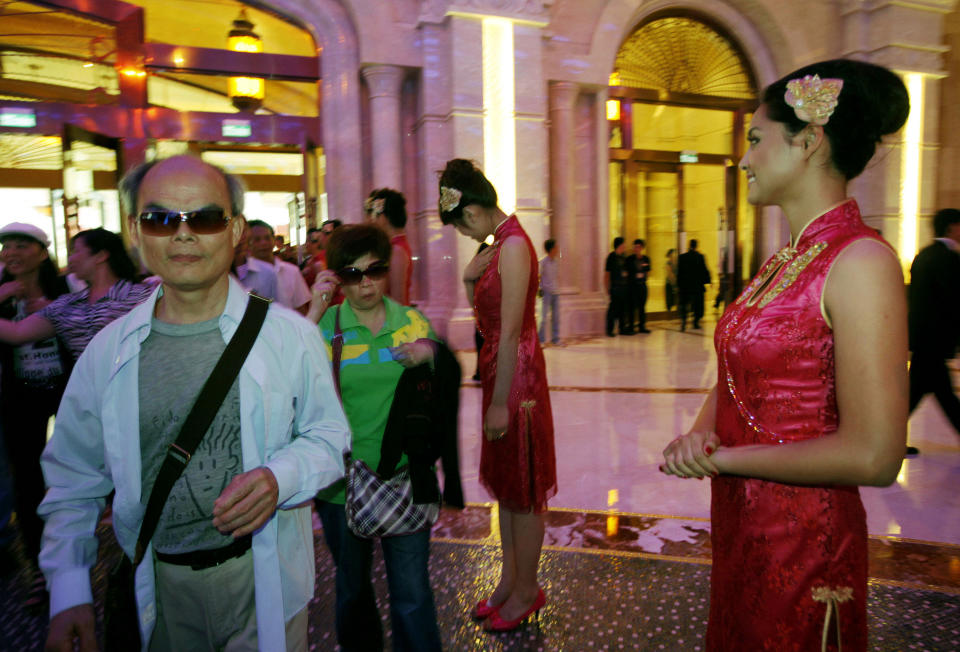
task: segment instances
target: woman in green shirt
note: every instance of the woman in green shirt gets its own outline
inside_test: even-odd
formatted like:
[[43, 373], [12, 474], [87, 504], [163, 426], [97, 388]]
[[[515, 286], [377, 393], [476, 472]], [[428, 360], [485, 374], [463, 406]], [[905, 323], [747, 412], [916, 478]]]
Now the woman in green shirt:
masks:
[[[342, 401], [352, 432], [352, 454], [374, 469], [378, 467], [382, 442], [396, 387], [405, 368], [434, 361], [436, 337], [427, 319], [413, 307], [402, 306], [385, 296], [391, 247], [386, 233], [372, 225], [349, 225], [334, 230], [326, 248], [328, 268], [316, 276], [308, 318], [317, 321], [330, 352], [338, 313], [343, 339], [342, 356], [339, 370]], [[336, 564], [336, 625], [338, 642], [343, 650], [377, 650], [383, 648], [381, 625], [370, 577], [373, 541], [355, 536], [346, 526], [343, 481], [319, 493], [316, 504], [326, 540]], [[428, 573], [429, 529], [413, 534], [381, 538], [389, 589], [394, 651], [428, 651], [441, 649], [435, 607]], [[328, 310], [337, 287], [342, 290], [345, 302]], [[397, 466], [408, 463], [404, 455]]]

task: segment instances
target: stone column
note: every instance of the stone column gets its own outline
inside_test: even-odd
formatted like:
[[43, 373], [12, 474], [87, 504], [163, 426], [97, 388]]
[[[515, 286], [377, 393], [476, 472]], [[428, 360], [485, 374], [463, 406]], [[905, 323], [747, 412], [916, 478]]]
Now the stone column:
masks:
[[574, 161], [575, 151], [575, 106], [579, 93], [579, 84], [572, 82], [551, 82], [550, 87], [550, 193], [552, 211], [551, 226], [551, 236], [558, 241], [565, 264], [560, 265], [560, 282], [565, 292], [575, 293], [590, 285], [581, 276], [590, 272], [582, 266], [573, 262], [590, 260], [592, 252], [583, 250], [590, 240], [578, 237], [576, 226], [576, 182]]
[[295, 19], [311, 31], [323, 53], [320, 60], [322, 79], [321, 85], [322, 145], [327, 163], [324, 184], [328, 192], [327, 200], [329, 217], [354, 222], [362, 220], [362, 203], [366, 193], [363, 187], [362, 148], [357, 145], [361, 142], [360, 107], [359, 48], [356, 31], [351, 16], [338, 0], [265, 0], [264, 5], [281, 14]]
[[438, 174], [449, 159], [456, 157], [482, 161], [483, 147], [482, 117], [481, 30], [479, 20], [458, 16], [446, 16], [446, 3], [436, 1], [422, 12], [419, 26], [423, 55], [421, 110], [416, 127], [423, 163], [420, 169], [420, 204], [413, 212], [418, 239], [424, 246], [422, 263], [425, 267], [421, 294], [426, 300], [419, 306], [440, 334], [446, 337], [453, 348], [472, 348], [474, 321], [461, 281], [463, 268], [477, 250], [477, 244], [457, 234], [453, 227], [441, 225], [438, 212]]
[[387, 187], [400, 189], [402, 185], [402, 155], [400, 107], [401, 101], [401, 86], [405, 75], [402, 67], [391, 65], [372, 65], [361, 69], [369, 89], [370, 117], [373, 166], [373, 187]]

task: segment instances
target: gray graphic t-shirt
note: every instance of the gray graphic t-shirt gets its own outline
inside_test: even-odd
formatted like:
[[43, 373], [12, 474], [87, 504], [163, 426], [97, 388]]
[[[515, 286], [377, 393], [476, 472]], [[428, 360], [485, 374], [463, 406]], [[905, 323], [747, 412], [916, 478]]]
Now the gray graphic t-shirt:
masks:
[[[146, 505], [169, 444], [175, 441], [182, 425], [203, 385], [226, 346], [216, 319], [194, 324], [176, 325], [153, 320], [150, 334], [142, 344], [139, 361], [140, 434], [142, 466], [142, 505]], [[213, 525], [213, 503], [234, 476], [242, 472], [239, 395], [238, 384], [235, 380], [209, 429], [168, 497], [152, 541], [157, 552], [172, 554], [217, 548], [232, 544], [232, 537], [220, 534]]]

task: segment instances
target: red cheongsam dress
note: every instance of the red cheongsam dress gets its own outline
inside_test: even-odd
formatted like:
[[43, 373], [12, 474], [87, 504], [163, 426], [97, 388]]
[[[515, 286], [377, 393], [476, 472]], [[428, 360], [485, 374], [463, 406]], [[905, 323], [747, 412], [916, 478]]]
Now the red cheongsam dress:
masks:
[[500, 246], [509, 236], [520, 236], [529, 250], [530, 269], [518, 346], [516, 366], [508, 398], [508, 430], [502, 439], [490, 442], [483, 436], [479, 476], [481, 483], [505, 509], [520, 512], [542, 512], [557, 489], [552, 416], [543, 354], [539, 344], [535, 316], [535, 303], [538, 284], [538, 263], [533, 245], [515, 216], [511, 216], [496, 228], [493, 257], [474, 287], [474, 304], [478, 326], [484, 338], [478, 360], [482, 389], [482, 404], [484, 416], [490, 404], [497, 373], [497, 358], [500, 342], [501, 278], [499, 270]]
[[[745, 477], [723, 476], [713, 480], [711, 509], [713, 561], [707, 648], [711, 650], [768, 650], [780, 652], [842, 649], [847, 652], [867, 649], [867, 535], [865, 513], [856, 486], [802, 486]], [[715, 335], [718, 363], [716, 433], [724, 446], [779, 445], [820, 437], [836, 431], [838, 423], [833, 333], [824, 316], [822, 297], [830, 266], [847, 245], [864, 238], [881, 239], [862, 222], [856, 201], [850, 199], [810, 222], [793, 246], [784, 248], [770, 260], [718, 323]]]

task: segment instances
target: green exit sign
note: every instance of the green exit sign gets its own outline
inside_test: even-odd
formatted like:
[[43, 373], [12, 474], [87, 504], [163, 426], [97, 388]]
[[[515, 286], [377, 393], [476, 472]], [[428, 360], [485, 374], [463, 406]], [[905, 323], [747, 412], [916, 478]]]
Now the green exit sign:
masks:
[[698, 163], [698, 152], [691, 150], [684, 150], [680, 152], [679, 159], [679, 163]]
[[31, 109], [25, 108], [8, 107], [0, 109], [0, 127], [31, 128], [36, 126], [36, 117], [35, 112]]
[[226, 137], [243, 138], [251, 136], [252, 131], [250, 120], [226, 119], [222, 121], [221, 130], [222, 136]]

